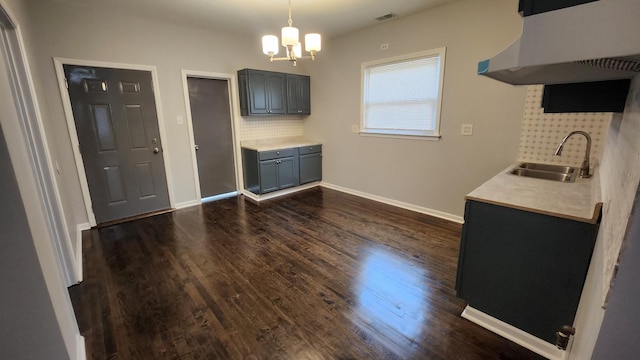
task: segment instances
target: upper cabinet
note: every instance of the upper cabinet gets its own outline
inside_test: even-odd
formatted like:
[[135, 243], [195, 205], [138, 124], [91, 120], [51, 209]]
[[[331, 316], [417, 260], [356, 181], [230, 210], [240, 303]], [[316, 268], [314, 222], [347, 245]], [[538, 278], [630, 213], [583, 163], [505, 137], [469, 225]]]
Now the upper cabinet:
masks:
[[240, 106], [241, 116], [256, 115], [285, 115], [289, 114], [306, 115], [310, 115], [310, 78], [306, 76], [267, 71], [248, 69], [238, 71]]
[[308, 76], [291, 74], [286, 74], [287, 86], [287, 113], [292, 114], [309, 115], [311, 110], [310, 105], [310, 77]]
[[592, 2], [597, 0], [519, 0], [519, 11], [524, 17], [550, 11], [558, 10], [560, 9]]

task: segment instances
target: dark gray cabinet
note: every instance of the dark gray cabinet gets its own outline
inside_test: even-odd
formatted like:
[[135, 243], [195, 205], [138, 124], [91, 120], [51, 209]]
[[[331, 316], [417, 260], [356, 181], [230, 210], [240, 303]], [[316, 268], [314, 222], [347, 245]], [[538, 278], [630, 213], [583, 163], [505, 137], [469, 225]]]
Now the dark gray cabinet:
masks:
[[310, 98], [310, 77], [308, 76], [291, 74], [286, 74], [287, 86], [287, 113], [292, 114], [309, 115], [311, 111]]
[[470, 306], [550, 343], [555, 343], [555, 334], [564, 324], [572, 326], [596, 240], [598, 225], [520, 210], [471, 200], [467, 200], [465, 210], [465, 221], [462, 234], [457, 274], [456, 288], [457, 296], [467, 301]]
[[299, 185], [298, 149], [296, 148], [259, 152], [251, 149], [243, 148], [242, 152], [245, 189], [257, 194], [262, 194], [287, 188]]
[[250, 69], [238, 70], [239, 94], [240, 109], [242, 116], [264, 115], [284, 115], [289, 114], [310, 115], [310, 78], [307, 76], [283, 73]]
[[322, 180], [322, 145], [311, 145], [313, 146], [298, 147], [299, 157], [300, 179], [300, 184], [303, 184]]
[[286, 74], [274, 72], [246, 69], [238, 71], [240, 98], [241, 115], [269, 115], [286, 114], [287, 109], [286, 102]]
[[550, 11], [552, 11], [574, 6], [600, 0], [519, 0], [519, 6], [518, 10], [524, 17]]

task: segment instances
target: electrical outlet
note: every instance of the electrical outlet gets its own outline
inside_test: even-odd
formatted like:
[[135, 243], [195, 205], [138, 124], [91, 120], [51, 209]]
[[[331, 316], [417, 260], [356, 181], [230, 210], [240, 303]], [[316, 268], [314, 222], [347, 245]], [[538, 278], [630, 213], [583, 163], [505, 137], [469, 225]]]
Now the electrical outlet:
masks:
[[359, 130], [359, 125], [352, 125], [352, 132], [357, 133], [358, 133], [360, 129]]
[[384, 43], [380, 45], [380, 50], [387, 50], [389, 48], [389, 44], [388, 43]]
[[471, 124], [462, 124], [461, 129], [461, 135], [467, 136], [471, 136], [473, 133], [473, 125]]

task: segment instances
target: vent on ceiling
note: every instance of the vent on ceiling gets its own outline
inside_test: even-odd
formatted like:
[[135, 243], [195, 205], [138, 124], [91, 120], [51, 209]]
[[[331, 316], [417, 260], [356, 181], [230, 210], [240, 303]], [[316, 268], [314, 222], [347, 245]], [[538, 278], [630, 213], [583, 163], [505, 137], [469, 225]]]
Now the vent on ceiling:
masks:
[[382, 15], [380, 16], [375, 18], [375, 20], [380, 21], [384, 21], [392, 19], [398, 17], [398, 15], [394, 13], [388, 13], [384, 15]]

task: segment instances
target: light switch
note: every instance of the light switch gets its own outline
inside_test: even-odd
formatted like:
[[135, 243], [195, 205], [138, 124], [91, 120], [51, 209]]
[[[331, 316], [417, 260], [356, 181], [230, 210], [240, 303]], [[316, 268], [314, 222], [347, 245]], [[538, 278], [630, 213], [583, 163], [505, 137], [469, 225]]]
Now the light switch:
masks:
[[471, 124], [462, 124], [461, 129], [461, 135], [467, 136], [471, 136], [473, 133], [473, 125]]
[[179, 115], [178, 117], [177, 115], [177, 124], [179, 125], [183, 125], [184, 123], [184, 117]]

